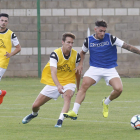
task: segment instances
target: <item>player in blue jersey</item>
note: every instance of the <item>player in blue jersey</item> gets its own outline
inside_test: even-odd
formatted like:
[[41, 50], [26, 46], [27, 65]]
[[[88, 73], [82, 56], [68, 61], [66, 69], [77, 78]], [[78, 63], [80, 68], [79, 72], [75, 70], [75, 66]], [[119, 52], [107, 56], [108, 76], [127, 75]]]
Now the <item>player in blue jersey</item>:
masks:
[[67, 113], [63, 113], [66, 118], [77, 119], [77, 114], [81, 104], [83, 101], [85, 97], [87, 89], [91, 86], [97, 84], [101, 78], [105, 79], [106, 84], [112, 86], [113, 90], [110, 95], [106, 98], [102, 100], [103, 108], [103, 115], [105, 118], [108, 117], [108, 113], [109, 111], [108, 107], [110, 102], [118, 97], [119, 97], [122, 92], [123, 88], [122, 82], [118, 73], [115, 68], [117, 65], [117, 51], [116, 46], [123, 48], [134, 53], [140, 54], [140, 50], [131, 45], [130, 45], [126, 43], [120, 39], [106, 32], [107, 27], [107, 23], [103, 20], [99, 21], [96, 21], [95, 24], [95, 29], [94, 27], [95, 34], [92, 35], [86, 38], [84, 43], [82, 47], [82, 50], [80, 54], [81, 58], [81, 60], [78, 67], [79, 72], [81, 73], [83, 68], [83, 63], [85, 56], [86, 52], [89, 50], [90, 57], [89, 62], [90, 66], [88, 70], [85, 73], [83, 77], [82, 85], [77, 94], [73, 109]]

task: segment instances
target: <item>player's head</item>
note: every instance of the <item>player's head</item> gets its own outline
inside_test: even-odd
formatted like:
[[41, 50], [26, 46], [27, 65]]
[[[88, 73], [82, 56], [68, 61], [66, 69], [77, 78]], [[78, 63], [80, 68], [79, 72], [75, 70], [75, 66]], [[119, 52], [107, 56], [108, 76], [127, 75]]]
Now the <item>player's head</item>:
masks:
[[95, 22], [95, 26], [100, 27], [106, 27], [107, 29], [107, 25], [106, 21], [102, 20], [99, 20]]
[[0, 13], [0, 18], [3, 17], [7, 17], [9, 20], [9, 15], [5, 13]]
[[0, 28], [2, 29], [6, 29], [8, 23], [9, 15], [5, 13], [0, 13]]
[[74, 34], [70, 32], [67, 32], [63, 34], [62, 37], [62, 41], [66, 42], [65, 41], [67, 37], [69, 37], [73, 39], [74, 41], [75, 39], [76, 38]]
[[95, 29], [94, 27], [95, 33], [95, 37], [98, 39], [103, 39], [106, 31], [107, 25], [107, 23], [103, 20], [99, 20], [95, 22]]
[[65, 50], [70, 51], [73, 45], [75, 38], [76, 38], [74, 34], [69, 32], [67, 32], [63, 34], [62, 37], [62, 41], [63, 49], [67, 49]]

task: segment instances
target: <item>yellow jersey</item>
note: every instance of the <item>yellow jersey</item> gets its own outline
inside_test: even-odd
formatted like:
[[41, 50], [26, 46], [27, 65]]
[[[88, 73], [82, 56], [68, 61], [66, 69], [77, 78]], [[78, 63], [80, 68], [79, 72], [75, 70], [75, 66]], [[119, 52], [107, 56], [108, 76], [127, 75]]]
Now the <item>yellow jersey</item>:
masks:
[[[61, 48], [59, 48], [53, 51], [57, 54], [58, 59], [57, 64], [57, 77], [59, 82], [62, 86], [66, 85], [70, 83], [74, 83], [74, 85], [76, 81], [75, 70], [74, 70], [76, 67], [77, 51], [73, 49], [71, 51], [69, 58], [67, 59], [64, 58], [64, 55]], [[50, 61], [49, 61], [44, 68], [42, 74], [41, 83], [43, 83], [47, 85], [56, 86], [52, 78], [51, 73], [50, 65]]]
[[12, 43], [12, 39], [11, 41], [13, 32], [10, 30], [8, 29], [3, 33], [0, 32], [0, 67], [6, 69], [7, 69], [9, 62], [10, 58], [6, 58], [6, 56], [3, 56], [7, 53], [5, 52], [11, 53]]

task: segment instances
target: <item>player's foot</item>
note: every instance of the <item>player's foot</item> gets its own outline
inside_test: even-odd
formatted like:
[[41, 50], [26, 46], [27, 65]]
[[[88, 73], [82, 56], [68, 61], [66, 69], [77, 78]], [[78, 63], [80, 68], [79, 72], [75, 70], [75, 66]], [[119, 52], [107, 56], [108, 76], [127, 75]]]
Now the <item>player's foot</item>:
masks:
[[62, 114], [64, 115], [64, 117], [73, 119], [74, 120], [78, 119], [77, 118], [77, 114], [72, 110], [67, 113]]
[[25, 124], [29, 122], [34, 118], [38, 116], [38, 114], [34, 116], [35, 115], [30, 114], [28, 115], [24, 118], [23, 117], [22, 123]]
[[102, 102], [103, 107], [103, 111], [102, 114], [103, 112], [103, 117], [107, 118], [108, 117], [109, 109], [109, 105], [107, 105], [104, 103], [105, 99], [103, 99]]
[[6, 94], [6, 91], [5, 90], [1, 90], [0, 101], [0, 105], [3, 101], [3, 99]]
[[54, 127], [60, 128], [61, 126], [62, 128], [62, 122], [63, 122], [60, 118], [57, 122], [57, 123]]

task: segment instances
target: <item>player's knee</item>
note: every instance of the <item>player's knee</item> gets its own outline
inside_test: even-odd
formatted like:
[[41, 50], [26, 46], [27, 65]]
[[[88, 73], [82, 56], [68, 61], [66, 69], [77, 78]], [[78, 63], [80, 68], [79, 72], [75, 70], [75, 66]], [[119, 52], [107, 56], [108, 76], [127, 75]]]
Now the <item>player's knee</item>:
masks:
[[65, 97], [65, 99], [70, 100], [71, 100], [72, 96], [72, 94], [66, 94]]
[[83, 81], [82, 84], [81, 89], [86, 91], [89, 87], [89, 83], [87, 81]]
[[122, 92], [123, 90], [123, 88], [122, 87], [119, 87], [114, 90], [118, 93], [119, 96]]

